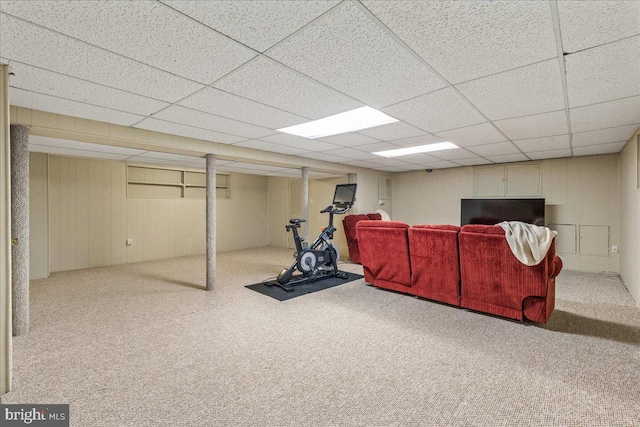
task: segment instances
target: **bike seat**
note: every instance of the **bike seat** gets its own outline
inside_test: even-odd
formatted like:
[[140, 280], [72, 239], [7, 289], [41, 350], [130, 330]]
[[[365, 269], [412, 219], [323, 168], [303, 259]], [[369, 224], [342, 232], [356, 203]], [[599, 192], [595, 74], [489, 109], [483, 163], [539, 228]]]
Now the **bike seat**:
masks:
[[290, 224], [298, 225], [303, 222], [306, 222], [306, 220], [302, 219], [291, 219], [290, 222]]

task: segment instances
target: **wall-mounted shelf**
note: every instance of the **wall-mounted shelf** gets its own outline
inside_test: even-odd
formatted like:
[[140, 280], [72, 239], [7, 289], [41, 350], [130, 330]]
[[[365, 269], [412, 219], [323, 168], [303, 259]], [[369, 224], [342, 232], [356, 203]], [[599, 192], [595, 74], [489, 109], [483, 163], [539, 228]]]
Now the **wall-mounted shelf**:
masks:
[[[206, 172], [180, 168], [157, 167], [146, 165], [127, 165], [127, 197], [134, 198], [178, 198], [201, 199], [206, 198]], [[216, 174], [216, 199], [230, 199], [230, 175], [224, 174]]]

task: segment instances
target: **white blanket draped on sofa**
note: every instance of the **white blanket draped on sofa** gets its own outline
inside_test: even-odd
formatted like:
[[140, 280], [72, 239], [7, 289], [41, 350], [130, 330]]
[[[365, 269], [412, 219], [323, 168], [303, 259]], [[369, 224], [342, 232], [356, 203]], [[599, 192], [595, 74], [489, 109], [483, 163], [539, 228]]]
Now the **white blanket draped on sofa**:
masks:
[[515, 257], [522, 263], [528, 266], [538, 265], [545, 257], [551, 245], [553, 238], [557, 236], [557, 232], [544, 227], [517, 221], [504, 221], [498, 224], [505, 230], [505, 236], [509, 246]]

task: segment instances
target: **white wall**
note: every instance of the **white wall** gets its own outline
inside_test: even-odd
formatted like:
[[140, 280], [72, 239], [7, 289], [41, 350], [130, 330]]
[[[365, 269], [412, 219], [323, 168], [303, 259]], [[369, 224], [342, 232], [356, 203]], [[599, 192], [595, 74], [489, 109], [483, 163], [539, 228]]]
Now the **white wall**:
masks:
[[[545, 160], [541, 162], [541, 197], [545, 197], [547, 206], [545, 219], [548, 224], [602, 225], [610, 227], [610, 245], [621, 245], [620, 222], [620, 187], [618, 154]], [[473, 198], [474, 178], [474, 167], [465, 167], [432, 171], [434, 172], [419, 171], [394, 174], [393, 185], [393, 195], [394, 219], [412, 224], [460, 224], [460, 198]], [[565, 268], [571, 270], [599, 272], [603, 271], [620, 272], [619, 254], [612, 253], [607, 256], [590, 256], [577, 254], [559, 253], [564, 262]]]
[[622, 279], [640, 309], [640, 192], [638, 178], [639, 157], [638, 148], [640, 133], [640, 129], [629, 141], [621, 153], [620, 158], [621, 194], [621, 207], [620, 211], [621, 221], [621, 241], [620, 245], [621, 267], [620, 274]]
[[[32, 216], [30, 239], [32, 278], [46, 277], [47, 273], [42, 266], [48, 264], [51, 272], [191, 255], [205, 253], [205, 199], [154, 199], [128, 198], [126, 190], [126, 163], [48, 155], [48, 174], [44, 155], [32, 153], [30, 159], [33, 166], [30, 172], [31, 188], [37, 188], [30, 197]], [[269, 238], [267, 177], [255, 175], [231, 174], [231, 198], [217, 200], [217, 250], [221, 252], [268, 245]], [[43, 195], [43, 185], [48, 189], [48, 206]], [[125, 246], [126, 239], [133, 239], [133, 246]], [[48, 207], [48, 225], [45, 219]]]
[[29, 215], [30, 241], [30, 268], [29, 270], [30, 280], [39, 279], [48, 277], [49, 268], [48, 263], [48, 191], [47, 178], [48, 174], [47, 163], [47, 155], [42, 153], [30, 153], [29, 173], [30, 177], [29, 187], [30, 195]]

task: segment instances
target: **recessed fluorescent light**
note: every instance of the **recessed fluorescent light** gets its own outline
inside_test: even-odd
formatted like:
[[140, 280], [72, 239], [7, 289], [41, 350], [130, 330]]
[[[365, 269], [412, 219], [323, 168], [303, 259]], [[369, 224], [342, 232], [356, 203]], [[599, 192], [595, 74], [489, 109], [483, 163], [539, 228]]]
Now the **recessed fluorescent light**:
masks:
[[279, 131], [312, 139], [349, 132], [365, 129], [390, 123], [397, 122], [398, 120], [370, 107], [366, 106], [352, 110], [309, 122], [276, 130]]
[[424, 145], [378, 152], [371, 153], [378, 155], [389, 158], [403, 156], [413, 154], [422, 153], [452, 149], [459, 148], [458, 146], [450, 142], [443, 142], [437, 143]]

